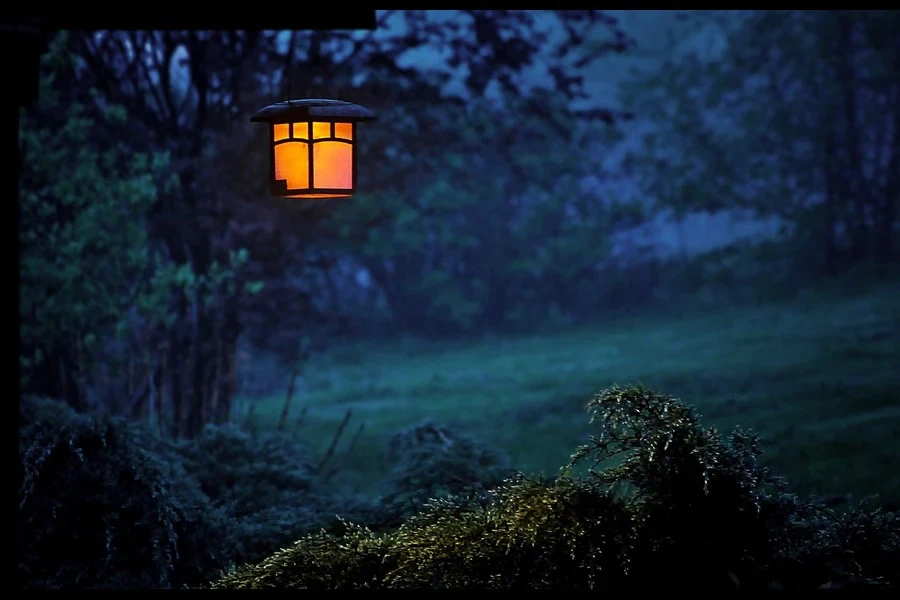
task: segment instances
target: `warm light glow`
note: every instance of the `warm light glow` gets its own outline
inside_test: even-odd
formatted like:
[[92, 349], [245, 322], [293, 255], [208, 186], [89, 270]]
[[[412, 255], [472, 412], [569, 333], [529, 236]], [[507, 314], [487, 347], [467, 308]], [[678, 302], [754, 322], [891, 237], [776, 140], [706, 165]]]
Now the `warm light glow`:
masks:
[[353, 127], [352, 123], [335, 123], [335, 137], [340, 139], [353, 140]]
[[312, 122], [313, 134], [313, 139], [326, 138], [331, 138], [331, 123], [325, 122]]
[[273, 126], [274, 140], [276, 142], [281, 140], [288, 139], [290, 135], [289, 128], [289, 124], [276, 124]]
[[275, 179], [287, 181], [287, 189], [300, 189], [309, 187], [309, 152], [307, 143], [291, 141], [276, 145], [274, 151], [275, 157]]
[[268, 178], [270, 195], [282, 198], [309, 199], [350, 198], [354, 193], [356, 184], [356, 123], [376, 120], [374, 113], [365, 107], [349, 102], [331, 99], [307, 98], [277, 102], [261, 108], [250, 118], [250, 122], [265, 123], [268, 129], [270, 168]]
[[313, 147], [313, 187], [317, 188], [346, 190], [353, 189], [353, 146], [345, 142], [314, 142]]
[[[353, 188], [353, 123], [314, 122], [274, 123], [273, 131], [275, 179], [284, 182], [288, 198], [338, 198], [349, 197]], [[313, 167], [310, 174], [310, 159]], [[337, 190], [348, 190], [344, 194]]]

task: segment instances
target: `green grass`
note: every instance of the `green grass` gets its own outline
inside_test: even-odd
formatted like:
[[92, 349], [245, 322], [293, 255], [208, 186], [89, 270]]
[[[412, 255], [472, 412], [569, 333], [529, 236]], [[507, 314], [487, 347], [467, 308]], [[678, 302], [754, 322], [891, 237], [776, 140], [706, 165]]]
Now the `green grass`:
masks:
[[[337, 349], [307, 365], [303, 388], [295, 395], [291, 426], [313, 447], [324, 453], [347, 409], [354, 411], [348, 433], [364, 422], [366, 427], [338, 481], [345, 486], [369, 492], [388, 467], [383, 457], [384, 442], [393, 432], [427, 418], [454, 423], [507, 452], [517, 467], [529, 473], [553, 475], [591, 430], [582, 407], [592, 394], [610, 385], [639, 383], [679, 397], [696, 407], [705, 422], [727, 430], [738, 425], [756, 430], [763, 436], [767, 459], [801, 494], [850, 495], [856, 499], [873, 494], [896, 503], [900, 496], [900, 283], [858, 289], [855, 293], [814, 293], [763, 307], [744, 307], [679, 317], [632, 318], [549, 335], [440, 344], [410, 341], [354, 344]], [[254, 418], [261, 426], [274, 426], [283, 405], [283, 396], [255, 399]], [[301, 426], [296, 427], [297, 415], [304, 404], [308, 410]]]

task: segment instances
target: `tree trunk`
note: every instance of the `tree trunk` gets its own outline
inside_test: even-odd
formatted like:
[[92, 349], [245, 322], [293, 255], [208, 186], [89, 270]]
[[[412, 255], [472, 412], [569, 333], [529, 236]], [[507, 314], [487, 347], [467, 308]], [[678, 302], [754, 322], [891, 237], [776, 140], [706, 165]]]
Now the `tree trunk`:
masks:
[[840, 13], [836, 16], [840, 21], [840, 34], [839, 49], [837, 55], [839, 80], [843, 88], [843, 104], [846, 135], [845, 144], [849, 159], [848, 170], [846, 174], [848, 191], [847, 198], [853, 215], [852, 244], [854, 262], [866, 259], [870, 254], [871, 235], [867, 217], [867, 208], [872, 206], [871, 190], [867, 186], [862, 164], [862, 142], [859, 130], [857, 91], [858, 79], [854, 71], [853, 62], [855, 50], [853, 43], [853, 24], [852, 17]]
[[219, 397], [218, 408], [216, 416], [217, 422], [222, 423], [228, 422], [230, 418], [235, 391], [235, 360], [237, 349], [237, 341], [240, 331], [235, 314], [230, 314], [229, 318], [224, 325], [219, 348], [220, 356], [220, 367], [217, 383], [219, 387]]
[[220, 398], [222, 390], [221, 380], [222, 362], [221, 342], [217, 337], [214, 350], [215, 358], [207, 368], [206, 387], [210, 395], [209, 404], [209, 408], [207, 412], [209, 422], [219, 424], [220, 404]]
[[58, 380], [58, 396], [64, 399], [71, 407], [77, 411], [82, 412], [87, 409], [76, 379], [76, 370], [71, 359], [64, 352], [60, 352], [57, 356]]
[[183, 382], [182, 371], [183, 359], [186, 354], [185, 349], [181, 345], [177, 333], [173, 333], [171, 346], [169, 356], [169, 366], [168, 371], [171, 390], [172, 409], [171, 422], [171, 434], [176, 438], [182, 437], [184, 414]]
[[77, 389], [73, 384], [73, 368], [64, 353], [58, 350], [48, 353], [31, 376], [26, 387], [21, 391], [26, 394], [34, 394], [64, 401], [76, 410], [80, 411], [84, 409]]
[[[893, 138], [891, 146], [891, 156], [888, 169], [888, 179], [884, 188], [881, 208], [877, 225], [877, 251], [879, 259], [885, 263], [892, 263], [895, 255], [894, 232], [898, 217], [898, 205], [900, 205], [900, 95], [899, 86], [895, 85], [892, 96], [895, 100], [895, 109], [893, 115]], [[897, 47], [895, 61], [895, 71], [900, 77], [900, 47]]]
[[195, 438], [202, 427], [206, 398], [204, 382], [204, 357], [203, 340], [199, 323], [195, 323], [190, 353], [190, 370], [189, 401], [187, 407], [185, 434], [188, 438]]
[[835, 152], [834, 132], [830, 125], [826, 134], [824, 159], [825, 193], [823, 228], [823, 235], [825, 270], [828, 275], [833, 276], [838, 273], [838, 247], [836, 237], [836, 227], [837, 223], [835, 189], [834, 181], [836, 175], [835, 171], [836, 161], [834, 160]]
[[166, 414], [166, 406], [165, 397], [167, 385], [167, 368], [168, 352], [163, 349], [160, 354], [160, 359], [159, 368], [156, 374], [156, 379], [155, 386], [157, 394], [157, 406], [156, 411], [158, 431], [162, 434], [165, 430]]
[[878, 258], [881, 262], [889, 264], [894, 261], [895, 253], [893, 236], [897, 219], [897, 209], [900, 202], [900, 190], [890, 190], [880, 215], [878, 223], [877, 238], [877, 250]]
[[283, 431], [286, 425], [291, 403], [295, 392], [296, 380], [300, 373], [299, 359], [293, 367], [291, 371], [290, 378], [283, 407], [279, 419], [277, 427], [277, 431]]

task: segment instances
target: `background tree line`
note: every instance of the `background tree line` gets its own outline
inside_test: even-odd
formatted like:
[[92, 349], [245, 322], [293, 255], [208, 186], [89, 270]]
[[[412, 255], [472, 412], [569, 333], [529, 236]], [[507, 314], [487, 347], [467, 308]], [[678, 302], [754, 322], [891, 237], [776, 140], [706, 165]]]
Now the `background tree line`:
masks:
[[[613, 54], [633, 51], [632, 39], [611, 16], [598, 11], [471, 11], [454, 21], [425, 11], [384, 11], [375, 32], [62, 32], [45, 58], [41, 103], [22, 117], [21, 302], [22, 389], [64, 399], [77, 408], [99, 408], [150, 420], [166, 433], [193, 438], [205, 424], [231, 419], [238, 345], [247, 344], [295, 364], [337, 334], [457, 335], [577, 322], [615, 310], [671, 305], [701, 286], [730, 290], [765, 279], [774, 287], [804, 276], [833, 275], [869, 261], [895, 262], [900, 149], [900, 19], [891, 11], [698, 13], [687, 24], [724, 40], [713, 56], [686, 45], [633, 80], [618, 109], [585, 107], [584, 68]], [[266, 133], [247, 121], [250, 113], [289, 94], [298, 97], [340, 97], [375, 109], [380, 121], [360, 131], [360, 173], [364, 191], [351, 201], [289, 208], [266, 199]], [[745, 240], [689, 260], [634, 243], [638, 232], [700, 212], [729, 212], [778, 221], [778, 236]], [[416, 59], [427, 48], [442, 60]]]

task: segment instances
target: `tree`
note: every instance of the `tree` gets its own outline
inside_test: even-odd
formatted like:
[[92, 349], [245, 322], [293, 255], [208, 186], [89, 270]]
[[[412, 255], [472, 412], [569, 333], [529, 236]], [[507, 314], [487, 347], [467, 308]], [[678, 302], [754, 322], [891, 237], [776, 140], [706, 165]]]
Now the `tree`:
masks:
[[150, 218], [162, 195], [177, 193], [178, 181], [172, 174], [170, 157], [163, 151], [135, 152], [132, 117], [122, 106], [106, 103], [88, 106], [76, 100], [67, 104], [59, 93], [60, 79], [77, 64], [68, 49], [69, 35], [57, 36], [43, 62], [41, 99], [37, 107], [25, 113], [22, 122], [22, 156], [20, 244], [21, 254], [20, 291], [22, 360], [24, 390], [64, 399], [78, 408], [97, 408], [139, 416], [155, 415], [161, 424], [177, 423], [178, 403], [163, 401], [172, 391], [164, 376], [168, 340], [178, 323], [175, 302], [181, 297], [204, 307], [234, 287], [235, 274], [246, 260], [246, 251], [232, 250], [223, 263], [213, 262], [206, 273], [197, 274], [189, 263], [173, 261], [166, 248], [154, 242], [149, 228]]
[[[25, 390], [64, 398], [77, 407], [84, 406], [89, 373], [106, 336], [124, 327], [130, 306], [147, 302], [163, 281], [153, 279], [158, 257], [150, 248], [144, 218], [166, 181], [167, 161], [164, 155], [133, 154], [124, 142], [111, 143], [103, 149], [93, 147], [90, 140], [98, 125], [80, 104], [64, 105], [55, 91], [51, 68], [71, 58], [65, 50], [65, 38], [58, 38], [45, 58], [40, 101], [33, 111], [24, 114], [20, 133], [22, 153], [20, 219], [20, 360]], [[110, 128], [127, 125], [127, 114], [119, 107], [107, 106], [100, 116]]]
[[789, 238], [807, 249], [802, 253], [805, 270], [812, 267], [833, 273], [846, 265], [870, 258], [893, 261], [900, 186], [897, 174], [900, 113], [894, 107], [900, 105], [900, 48], [897, 44], [900, 22], [892, 11], [753, 11], [734, 14], [702, 13], [690, 16], [703, 35], [720, 35], [725, 42], [720, 53], [705, 56], [689, 49], [664, 61], [661, 67], [633, 87], [628, 98], [641, 112], [662, 117], [645, 139], [644, 157], [638, 159], [650, 194], [677, 215], [698, 211], [746, 211], [758, 218], [778, 218]]
[[[465, 18], [445, 23], [446, 31], [430, 28], [426, 14], [405, 15], [429, 33], [450, 38], [448, 45], [457, 49], [447, 64], [464, 69], [462, 97], [437, 96], [429, 80], [424, 86], [405, 74], [399, 81], [388, 74], [377, 77], [389, 85], [363, 89], [388, 127], [369, 128], [366, 146], [387, 157], [372, 174], [360, 199], [324, 224], [337, 233], [383, 291], [397, 329], [422, 333], [446, 333], [474, 327], [495, 328], [512, 319], [521, 323], [535, 315], [514, 315], [514, 304], [533, 304], [541, 315], [551, 302], [550, 294], [576, 296], [577, 274], [591, 273], [602, 252], [605, 231], [598, 217], [607, 207], [581, 190], [582, 180], [600, 169], [590, 150], [575, 155], [577, 147], [597, 147], [590, 134], [623, 116], [607, 109], [577, 110], [572, 105], [585, 94], [574, 66], [629, 47], [629, 41], [610, 18], [596, 11], [464, 11]], [[543, 86], [528, 80], [527, 65], [546, 61], [549, 78]], [[541, 28], [556, 19], [564, 34], [556, 48], [549, 44]], [[553, 235], [536, 231], [550, 216], [568, 224]], [[586, 55], [579, 44], [589, 35], [608, 40]], [[535, 272], [533, 259], [543, 245], [556, 247], [544, 253], [543, 266]], [[514, 39], [515, 52], [505, 46], [510, 31], [519, 32]], [[461, 27], [467, 17], [478, 25], [473, 33]], [[574, 227], [585, 233], [576, 243]], [[510, 269], [515, 272], [501, 278], [496, 273]], [[397, 89], [406, 92], [395, 102]]]
[[[309, 323], [334, 317], [310, 292], [309, 279], [286, 274], [306, 273], [311, 277], [347, 252], [346, 240], [370, 234], [399, 216], [394, 202], [373, 214], [355, 213], [362, 219], [346, 226], [341, 237], [320, 226], [337, 207], [334, 203], [290, 212], [251, 201], [266, 196], [264, 178], [252, 176], [265, 171], [264, 132], [248, 124], [246, 119], [258, 106], [286, 96], [337, 96], [372, 107], [383, 116], [382, 136], [368, 133], [361, 145], [361, 177], [377, 196], [357, 198], [359, 205], [396, 194], [398, 187], [428, 181], [442, 164], [423, 170], [421, 157], [439, 157], [440, 149], [425, 133], [436, 114], [464, 106], [465, 97], [448, 96], [444, 85], [461, 73], [466, 94], [480, 95], [495, 88], [512, 97], [528, 85], [526, 71], [538, 62], [546, 63], [549, 84], [562, 99], [582, 97], [582, 81], [574, 69], [612, 51], [624, 49], [629, 41], [601, 11], [497, 11], [469, 10], [450, 20], [430, 11], [382, 11], [376, 32], [104, 32], [73, 34], [71, 47], [80, 60], [65, 80], [75, 97], [96, 108], [112, 102], [129, 110], [130, 136], [143, 148], [168, 150], [179, 185], [156, 201], [149, 230], [173, 262], [189, 265], [196, 277], [209, 277], [214, 264], [227, 264], [229, 252], [246, 247], [249, 264], [236, 277], [234, 294], [217, 294], [210, 303], [198, 303], [183, 294], [175, 304], [176, 323], [167, 342], [167, 377], [176, 408], [174, 431], [193, 436], [211, 415], [227, 415], [233, 388], [233, 358], [240, 334], [255, 328], [259, 340], [277, 328], [297, 338]], [[447, 49], [446, 65], [411, 67], [404, 65], [410, 53], [426, 48]], [[589, 55], [578, 50], [580, 40], [597, 29], [609, 32], [607, 45]], [[451, 147], [462, 133], [442, 128], [441, 146]], [[242, 294], [249, 282], [264, 280], [265, 294]], [[615, 117], [609, 110], [591, 110], [581, 116], [609, 121]], [[380, 160], [386, 152], [416, 157], [416, 161]], [[549, 24], [559, 35], [545, 31]]]

